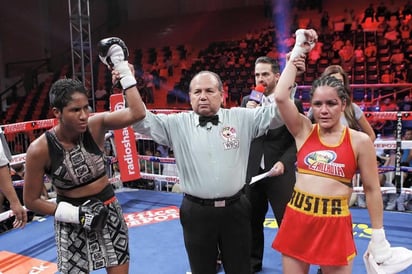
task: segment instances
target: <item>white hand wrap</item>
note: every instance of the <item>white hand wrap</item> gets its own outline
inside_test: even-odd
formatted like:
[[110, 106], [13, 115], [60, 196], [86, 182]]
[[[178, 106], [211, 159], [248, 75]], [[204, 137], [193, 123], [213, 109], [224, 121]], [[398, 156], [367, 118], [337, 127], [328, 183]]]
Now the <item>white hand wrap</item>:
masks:
[[373, 257], [375, 261], [379, 264], [384, 262], [391, 258], [392, 254], [392, 253], [389, 242], [387, 241], [385, 236], [385, 232], [383, 228], [379, 229], [372, 229], [372, 234], [371, 239], [368, 246], [368, 251]]
[[80, 224], [79, 217], [79, 208], [69, 203], [65, 202], [59, 202], [58, 204], [54, 215], [56, 220], [58, 221], [70, 223]]
[[[298, 29], [295, 33], [295, 43], [294, 48], [293, 48], [291, 53], [290, 60], [294, 60], [295, 58], [300, 57], [306, 54], [311, 50], [314, 48], [315, 44], [314, 42], [309, 42], [306, 37], [304, 29]], [[310, 49], [305, 48], [305, 43], [309, 44], [310, 45]]]
[[136, 80], [130, 69], [127, 61], [122, 61], [115, 64], [114, 67], [115, 70], [119, 71], [120, 77], [120, 82], [123, 89], [124, 90], [136, 85]]

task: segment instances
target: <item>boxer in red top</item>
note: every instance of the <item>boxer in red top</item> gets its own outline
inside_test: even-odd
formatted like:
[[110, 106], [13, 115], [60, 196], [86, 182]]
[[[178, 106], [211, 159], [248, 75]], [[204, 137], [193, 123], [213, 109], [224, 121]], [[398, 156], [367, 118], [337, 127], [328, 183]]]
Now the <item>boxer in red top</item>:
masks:
[[351, 216], [347, 205], [352, 193], [351, 180], [356, 170], [359, 170], [367, 200], [367, 204], [372, 230], [368, 251], [378, 264], [386, 262], [392, 257], [392, 251], [384, 233], [382, 199], [379, 182], [375, 151], [372, 141], [365, 133], [351, 129], [341, 124], [340, 120], [346, 106], [345, 86], [333, 76], [324, 76], [314, 81], [311, 91], [311, 104], [315, 124], [307, 117], [299, 113], [290, 96], [298, 68], [296, 63], [312, 49], [317, 40], [317, 33], [313, 30], [297, 30], [296, 35], [296, 42], [289, 59], [276, 87], [275, 98], [280, 113], [288, 129], [295, 139], [298, 153], [296, 182], [294, 192], [288, 205], [283, 220], [272, 246], [282, 254], [283, 273], [308, 273], [311, 264], [319, 265], [324, 273], [352, 273], [353, 261], [356, 251], [353, 237]]

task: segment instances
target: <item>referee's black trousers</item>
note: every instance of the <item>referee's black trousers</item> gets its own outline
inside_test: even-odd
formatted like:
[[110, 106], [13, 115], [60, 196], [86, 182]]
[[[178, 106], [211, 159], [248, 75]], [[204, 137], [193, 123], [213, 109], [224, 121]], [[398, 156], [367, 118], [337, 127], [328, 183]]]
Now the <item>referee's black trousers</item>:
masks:
[[226, 274], [250, 274], [250, 252], [251, 236], [250, 215], [251, 209], [250, 202], [242, 192], [239, 199], [229, 205], [222, 207], [210, 205], [203, 205], [186, 197], [183, 200], [180, 209], [180, 220], [183, 228], [184, 240], [192, 273], [195, 274], [216, 274], [216, 263], [218, 248], [221, 252], [223, 266]]

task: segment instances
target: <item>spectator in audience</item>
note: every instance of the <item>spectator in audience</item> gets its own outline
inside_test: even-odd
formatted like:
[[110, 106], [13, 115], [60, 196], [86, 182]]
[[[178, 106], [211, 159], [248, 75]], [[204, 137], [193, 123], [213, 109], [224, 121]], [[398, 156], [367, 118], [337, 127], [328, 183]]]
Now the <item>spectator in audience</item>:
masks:
[[[159, 66], [159, 84], [164, 83], [166, 83], [169, 76], [168, 75], [168, 68], [167, 64], [163, 63], [162, 62]], [[160, 89], [160, 86], [159, 87]], [[149, 103], [149, 100], [148, 101]]]
[[334, 53], [334, 57], [340, 58], [339, 52], [342, 48], [344, 45], [344, 43], [339, 34], [335, 33], [334, 38], [332, 42], [332, 49]]
[[240, 54], [237, 62], [239, 65], [244, 66], [246, 62], [246, 58], [245, 58], [244, 54]]
[[388, 21], [392, 21], [392, 20], [396, 21], [400, 21], [400, 16], [399, 5], [397, 1], [391, 0], [392, 1], [388, 1], [386, 20]]
[[[404, 42], [404, 49], [406, 57], [407, 63], [409, 63], [409, 65], [412, 61], [412, 38], [410, 38], [405, 41]], [[412, 23], [412, 20], [411, 21]]]
[[[20, 164], [16, 164], [11, 167], [11, 180], [15, 182], [22, 181], [24, 177], [24, 163], [18, 163]], [[21, 204], [24, 205], [23, 196], [23, 185], [18, 185], [20, 186], [15, 186], [15, 190]]]
[[407, 75], [402, 64], [397, 64], [399, 65], [395, 65], [393, 73], [393, 79], [394, 83], [405, 83], [407, 78], [406, 77]]
[[384, 112], [385, 111], [397, 111], [398, 109], [398, 107], [394, 100], [394, 97], [391, 95], [385, 97], [384, 98], [380, 105], [380, 111]]
[[[12, 165], [11, 169], [11, 178], [17, 195], [21, 204], [24, 205], [23, 197], [24, 179], [24, 175], [25, 167], [24, 163], [20, 163]], [[43, 187], [41, 197], [43, 199], [48, 199], [48, 193], [47, 189], [45, 185], [43, 185]], [[30, 211], [28, 213], [27, 211], [28, 222], [32, 220], [34, 215], [34, 213]], [[5, 200], [4, 205], [5, 209], [8, 210], [10, 209], [10, 204], [8, 200]]]
[[[401, 158], [401, 162], [404, 163], [408, 164], [408, 166], [409, 168], [412, 164], [412, 149], [408, 148], [406, 149], [402, 149], [401, 152], [402, 153]], [[410, 128], [406, 128], [405, 132], [404, 132], [402, 140], [408, 141], [412, 141], [412, 127], [408, 127]]]
[[227, 65], [233, 66], [233, 64], [234, 66], [236, 62], [236, 58], [234, 53], [232, 52], [234, 51], [228, 51], [227, 54], [228, 59], [227, 61]]
[[[162, 165], [162, 175], [167, 176], [179, 177], [178, 176], [178, 172], [176, 164], [169, 163], [165, 163], [163, 164]], [[166, 189], [166, 191], [171, 191], [172, 188], [174, 184], [174, 182], [171, 183], [167, 181], [163, 181], [162, 184], [162, 189]], [[174, 158], [174, 155], [173, 150], [169, 149], [168, 152], [168, 158]]]
[[[384, 186], [386, 181], [386, 176], [383, 172], [379, 171], [379, 168], [383, 166], [385, 162], [385, 160], [389, 162], [389, 158], [381, 158], [381, 157], [377, 155], [376, 157], [376, 161], [379, 173], [378, 175], [379, 179], [380, 186]], [[366, 204], [365, 195], [364, 193], [359, 193], [357, 194], [356, 203], [357, 207], [362, 208], [366, 208]], [[362, 186], [362, 178], [360, 178], [360, 184], [358, 185]]]
[[402, 22], [400, 28], [399, 26], [400, 36], [402, 40], [406, 40], [410, 38], [411, 36], [411, 28], [410, 24], [403, 21]]
[[169, 57], [165, 58], [164, 62], [167, 68], [167, 73], [168, 77], [172, 77], [174, 73], [174, 66], [173, 61], [170, 55]]
[[345, 43], [339, 51], [338, 53], [341, 59], [342, 66], [344, 66], [349, 65], [351, 68], [354, 60], [354, 49], [350, 40], [346, 40]]
[[344, 33], [350, 33], [352, 29], [353, 21], [354, 23], [355, 19], [354, 9], [345, 8], [343, 12], [344, 14]]
[[154, 85], [157, 90], [160, 89], [160, 81], [161, 83], [160, 74], [160, 68], [158, 63], [157, 62], [153, 62], [151, 65], [150, 71], [149, 69], [151, 75], [153, 75], [153, 81]]
[[[386, 95], [388, 96], [384, 97], [383, 101], [380, 101], [379, 107], [381, 112], [390, 111], [397, 111], [398, 107], [392, 95]], [[386, 136], [393, 135], [393, 132], [395, 128], [395, 122], [391, 120], [381, 119], [381, 130], [382, 136]]]
[[392, 50], [392, 54], [389, 59], [393, 68], [394, 67], [397, 65], [403, 65], [405, 61], [405, 56], [403, 52], [400, 48], [396, 48]]
[[400, 38], [400, 34], [398, 30], [397, 30], [395, 26], [390, 26], [390, 24], [383, 37], [389, 41], [396, 41]]
[[252, 55], [256, 56], [260, 56], [264, 54], [264, 53], [261, 48], [260, 44], [257, 42], [256, 42], [253, 44]]
[[[170, 165], [171, 164], [162, 164], [158, 163], [161, 161], [152, 161], [148, 162], [146, 161], [147, 164], [151, 166], [151, 171], [150, 169], [149, 173], [154, 174], [169, 175], [167, 171], [167, 169], [165, 173], [165, 168], [168, 169]], [[154, 154], [154, 156], [164, 158], [168, 158], [169, 156], [169, 149], [167, 146], [161, 145], [157, 145], [156, 150]], [[167, 181], [161, 179], [155, 178], [154, 182], [156, 190], [160, 191], [164, 190], [168, 190], [167, 187]], [[150, 151], [151, 152], [146, 152], [146, 154], [152, 152]]]
[[308, 55], [308, 59], [315, 62], [320, 59], [320, 58], [322, 54], [322, 50], [323, 44], [322, 42], [318, 42], [315, 46], [309, 53]]
[[154, 88], [154, 76], [148, 71], [146, 69], [143, 75], [144, 85], [145, 83], [144, 88], [146, 96], [146, 103], [154, 103], [154, 94], [153, 96]]
[[374, 22], [375, 16], [375, 11], [373, 3], [370, 3], [368, 7], [364, 10], [364, 14], [363, 18], [361, 22], [362, 24], [365, 23], [366, 19], [369, 18], [370, 18], [372, 23]]
[[[223, 93], [222, 88], [223, 84], [218, 74], [209, 71], [200, 71], [192, 79], [189, 86], [190, 101], [194, 111], [177, 113], [172, 115], [156, 114], [146, 111], [146, 119], [134, 125], [134, 129], [140, 133], [149, 136], [157, 143], [169, 146], [173, 149], [176, 158], [180, 181], [181, 190], [185, 193], [180, 210], [180, 217], [183, 230], [185, 245], [189, 259], [190, 266], [193, 273], [216, 273], [216, 263], [218, 248], [221, 252], [223, 264], [226, 273], [250, 274], [250, 245], [251, 241], [250, 218], [250, 203], [243, 191], [246, 179], [246, 169], [251, 140], [264, 134], [269, 128], [273, 129], [279, 127], [283, 124], [276, 112], [276, 104], [254, 109], [238, 108], [225, 109], [221, 108]], [[295, 64], [304, 71], [304, 58], [298, 58]]]
[[[396, 204], [398, 196], [397, 193], [395, 193], [389, 192], [391, 193], [386, 193], [382, 194], [382, 198], [384, 210], [393, 211], [397, 209], [397, 204]], [[388, 177], [385, 174], [385, 180], [384, 184], [381, 184], [381, 187], [389, 187], [394, 188], [395, 186], [394, 181], [395, 179], [392, 180], [392, 182], [390, 182]]]
[[324, 10], [322, 14], [322, 16], [320, 20], [321, 32], [321, 33], [325, 34], [329, 34], [330, 32], [329, 20], [330, 20], [328, 12]]
[[362, 62], [366, 59], [365, 58], [363, 47], [362, 45], [357, 45], [356, 49], [354, 50], [354, 54], [355, 62]]
[[[398, 110], [403, 111], [412, 111], [412, 102], [410, 96], [408, 94], [403, 97], [403, 99], [398, 104]], [[412, 127], [402, 127], [405, 128], [411, 128], [412, 130]]]
[[381, 75], [380, 82], [383, 84], [389, 84], [393, 83], [393, 75], [390, 70], [389, 68], [386, 68]]
[[370, 123], [375, 133], [375, 135], [382, 135], [384, 126], [386, 122], [386, 120], [373, 117]]
[[410, 16], [412, 15], [412, 1], [408, 0], [407, 1], [404, 6], [402, 10], [403, 21], [404, 20], [410, 20]]
[[[408, 211], [412, 211], [412, 194], [402, 191], [399, 195], [396, 201], [397, 210], [401, 212]], [[412, 187], [412, 173], [409, 171], [402, 171], [402, 189], [406, 189], [410, 190]], [[409, 168], [410, 164], [407, 162], [402, 162], [401, 165], [405, 168]]]
[[365, 47], [364, 53], [366, 57], [375, 57], [377, 54], [377, 48], [375, 43], [371, 41], [368, 41], [367, 44], [366, 49]]
[[[397, 194], [395, 193], [383, 193], [382, 195], [383, 209], [391, 211], [396, 210], [396, 206]], [[391, 177], [389, 172], [385, 172], [379, 171], [379, 177], [380, 187], [396, 187], [393, 183], [389, 181]], [[391, 166], [393, 162], [394, 156], [393, 154], [382, 158], [378, 155], [376, 158], [378, 168], [386, 166]], [[365, 194], [357, 194], [357, 203], [358, 207], [362, 208], [366, 208]], [[361, 183], [363, 178], [360, 178]]]
[[375, 18], [378, 23], [381, 20], [386, 20], [385, 16], [386, 16], [387, 11], [387, 7], [385, 5], [383, 1], [381, 1], [377, 7], [376, 10]]
[[[9, 165], [9, 160], [5, 152], [4, 146], [0, 143], [0, 212], [10, 209], [14, 215], [14, 220], [12, 219], [13, 224], [11, 225], [15, 228], [23, 228], [26, 224], [28, 220], [27, 212], [23, 207], [20, 201], [12, 182]], [[3, 210], [3, 204], [6, 198], [10, 206]], [[4, 134], [3, 133], [0, 129], [0, 134]], [[9, 155], [10, 160], [11, 155]]]
[[159, 157], [168, 157], [169, 155], [169, 148], [167, 146], [161, 145], [157, 145], [156, 150], [157, 151], [159, 152]]
[[104, 152], [106, 159], [106, 164], [105, 162], [106, 168], [106, 173], [108, 174], [109, 178], [113, 177], [114, 172], [113, 171], [113, 163], [117, 161], [116, 157], [115, 157], [114, 153], [110, 139], [113, 135], [114, 134], [110, 131], [107, 131], [110, 133], [106, 134], [106, 138], [104, 144]]
[[273, 47], [272, 45], [271, 50], [265, 55], [276, 60], [280, 59], [279, 58], [279, 53], [276, 47], [274, 45]]

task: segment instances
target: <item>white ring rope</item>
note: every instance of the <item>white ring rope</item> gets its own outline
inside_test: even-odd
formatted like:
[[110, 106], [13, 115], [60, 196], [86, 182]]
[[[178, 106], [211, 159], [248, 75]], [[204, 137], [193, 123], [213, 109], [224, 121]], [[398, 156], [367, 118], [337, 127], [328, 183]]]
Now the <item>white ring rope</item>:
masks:
[[[14, 216], [14, 212], [13, 214], [12, 210], [7, 210], [7, 211], [0, 213], [0, 222], [5, 221], [5, 220]], [[56, 198], [52, 198], [47, 200], [49, 202], [54, 202], [54, 203], [56, 202]], [[24, 205], [23, 208], [27, 211], [29, 211]]]
[[[48, 119], [44, 120], [41, 120], [15, 123], [1, 126], [5, 134], [13, 134], [17, 133], [43, 129], [44, 130], [51, 128], [57, 124], [57, 119]], [[403, 120], [412, 120], [412, 112], [365, 112], [365, 115], [369, 121], [377, 120], [396, 120], [400, 118]], [[374, 147], [378, 150], [395, 150], [400, 143], [401, 149], [412, 149], [412, 140], [402, 140], [400, 142], [393, 138], [389, 139], [383, 139], [375, 140]], [[164, 181], [168, 183], [179, 183], [179, 177], [175, 176], [171, 176], [141, 172], [141, 178], [148, 180], [153, 180]], [[155, 162], [162, 164], [176, 164], [175, 158], [168, 158], [143, 155], [138, 155], [139, 159], [144, 161]], [[391, 193], [400, 193], [412, 194], [412, 188], [381, 187], [382, 194]], [[26, 153], [22, 153], [20, 154], [12, 155], [11, 166], [23, 163], [25, 163]], [[161, 109], [157, 110], [151, 110], [152, 112], [157, 113], [171, 114], [181, 112], [187, 110], [174, 110]], [[395, 166], [384, 166], [379, 168], [379, 173], [392, 172], [396, 171]], [[12, 210], [9, 210], [0, 214], [0, 222], [5, 220], [13, 216]], [[151, 138], [137, 133], [135, 133], [136, 140], [152, 140]], [[353, 186], [353, 193], [363, 193], [363, 186]], [[24, 187], [24, 180], [20, 180], [12, 182], [15, 187]], [[119, 183], [120, 179], [119, 175], [109, 179], [110, 183], [114, 184]], [[412, 172], [412, 167], [401, 167], [399, 171]], [[106, 134], [106, 139], [113, 138], [113, 134], [110, 132]], [[116, 162], [117, 158], [113, 157], [112, 162]], [[47, 200], [50, 201], [55, 202], [55, 198]]]

